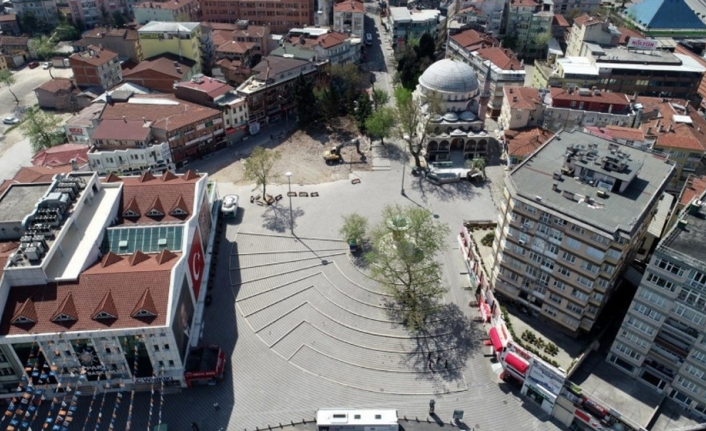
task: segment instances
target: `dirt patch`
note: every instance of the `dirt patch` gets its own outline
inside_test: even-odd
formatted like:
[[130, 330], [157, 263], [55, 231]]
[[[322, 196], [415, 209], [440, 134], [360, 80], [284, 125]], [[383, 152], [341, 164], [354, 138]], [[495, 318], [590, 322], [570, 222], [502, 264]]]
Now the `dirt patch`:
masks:
[[[341, 151], [343, 162], [332, 165], [327, 165], [323, 157], [325, 151], [342, 142], [348, 142], [358, 135], [354, 122], [344, 118], [333, 130], [328, 130], [322, 127], [316, 128], [307, 131], [299, 130], [288, 136], [274, 137], [261, 146], [278, 152], [282, 155], [272, 170], [281, 174], [277, 177], [272, 179], [272, 183], [286, 183], [285, 171], [293, 172], [292, 181], [297, 184], [316, 184], [348, 178], [353, 171], [366, 171], [372, 169], [372, 158], [369, 141], [363, 137], [360, 142], [360, 149], [362, 154], [358, 154], [354, 145], [345, 146]], [[246, 152], [236, 153], [226, 159], [220, 157], [212, 163], [220, 165], [208, 170], [215, 173], [210, 175], [213, 180], [232, 182], [238, 184], [251, 184], [250, 180], [245, 180], [242, 161], [252, 149], [249, 145]]]

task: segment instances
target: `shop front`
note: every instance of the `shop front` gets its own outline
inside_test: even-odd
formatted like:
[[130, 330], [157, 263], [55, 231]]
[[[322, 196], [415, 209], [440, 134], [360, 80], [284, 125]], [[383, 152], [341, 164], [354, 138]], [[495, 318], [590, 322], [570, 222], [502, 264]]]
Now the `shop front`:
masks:
[[522, 393], [532, 399], [540, 405], [542, 409], [549, 413], [551, 413], [565, 381], [565, 374], [556, 368], [536, 358], [531, 361], [531, 366], [528, 373]]

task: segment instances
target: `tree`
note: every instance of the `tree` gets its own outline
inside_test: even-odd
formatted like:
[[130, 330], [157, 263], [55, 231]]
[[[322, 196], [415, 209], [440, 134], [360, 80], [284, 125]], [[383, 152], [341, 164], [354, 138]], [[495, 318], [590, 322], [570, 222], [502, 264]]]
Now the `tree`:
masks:
[[58, 117], [52, 114], [44, 112], [37, 108], [31, 108], [26, 111], [24, 120], [20, 127], [24, 133], [29, 139], [33, 150], [35, 153], [43, 149], [46, 149], [64, 143], [66, 139], [62, 127], [62, 120]]
[[[36, 38], [30, 39], [29, 44], [30, 51], [32, 51], [40, 60], [45, 61], [49, 60], [57, 50], [57, 42], [53, 35], [50, 37], [43, 35]], [[51, 68], [49, 68], [49, 73], [51, 78], [54, 79]]]
[[390, 98], [389, 94], [385, 90], [379, 89], [374, 89], [372, 93], [373, 103], [375, 111], [380, 107], [385, 106], [389, 102]]
[[37, 29], [38, 25], [38, 21], [35, 15], [32, 11], [27, 11], [19, 14], [18, 19], [19, 25], [21, 29], [24, 33], [33, 34]]
[[389, 136], [395, 123], [395, 115], [393, 110], [388, 107], [383, 107], [378, 110], [373, 112], [368, 118], [365, 123], [365, 128], [369, 135], [380, 138], [382, 143], [384, 144], [384, 138]]
[[413, 90], [418, 83], [418, 79], [421, 73], [419, 69], [419, 64], [415, 50], [411, 46], [405, 45], [400, 50], [396, 57], [397, 61], [397, 73], [396, 78], [403, 87]]
[[314, 91], [313, 82], [306, 78], [301, 73], [294, 83], [293, 91], [293, 95], [297, 113], [297, 117], [299, 126], [305, 126], [310, 124], [318, 118], [317, 101]]
[[514, 50], [518, 47], [518, 38], [514, 35], [507, 35], [503, 38], [502, 42], [502, 46], [509, 49]]
[[552, 34], [550, 30], [546, 30], [548, 31], [535, 35], [536, 36], [533, 38], [533, 42], [537, 48], [538, 49], [542, 51], [544, 51], [552, 37]]
[[342, 216], [344, 222], [339, 231], [346, 241], [353, 242], [360, 245], [363, 241], [367, 230], [368, 220], [364, 217], [356, 213], [353, 213], [348, 215]]
[[14, 98], [17, 106], [19, 106], [19, 100], [15, 93], [13, 92], [11, 87], [16, 83], [16, 79], [9, 69], [5, 69], [0, 71], [0, 84], [5, 84], [10, 92]]
[[340, 99], [339, 94], [332, 81], [328, 86], [322, 89], [314, 91], [317, 101], [317, 107], [324, 121], [328, 124], [332, 124], [340, 115]]
[[335, 65], [331, 66], [330, 71], [331, 82], [338, 93], [339, 97], [339, 104], [342, 104], [345, 111], [349, 112], [353, 109], [353, 104], [357, 97], [359, 91], [362, 87], [362, 77], [357, 65], [351, 64], [346, 64], [344, 65]]
[[427, 112], [424, 111], [425, 107], [419, 102], [414, 100], [412, 92], [405, 88], [397, 86], [394, 91], [394, 95], [396, 104], [396, 117], [398, 130], [398, 134], [406, 140], [410, 154], [414, 157], [416, 167], [421, 168], [421, 154], [424, 147], [425, 141], [431, 125], [430, 121], [433, 115], [440, 112], [440, 98], [434, 94], [427, 96], [425, 101]]
[[365, 92], [361, 92], [357, 100], [357, 103], [355, 111], [355, 117], [357, 126], [361, 133], [366, 133], [366, 129], [365, 124], [367, 119], [372, 115], [373, 111], [373, 106], [367, 93]]
[[486, 160], [482, 157], [477, 156], [472, 159], [466, 161], [466, 167], [472, 170], [475, 173], [480, 172], [485, 180], [485, 174]]
[[262, 193], [263, 199], [266, 195], [266, 186], [271, 176], [271, 171], [276, 161], [280, 159], [281, 154], [275, 150], [271, 150], [269, 151], [262, 147], [256, 146], [248, 158], [243, 162], [244, 170], [244, 177], [247, 179], [255, 182], [257, 186], [262, 186]]
[[435, 221], [430, 210], [416, 206], [404, 207], [397, 205], [384, 207], [382, 215], [383, 221], [369, 232], [373, 249], [364, 256], [370, 265], [371, 276], [381, 284], [395, 300], [403, 322], [409, 329], [416, 331], [424, 329], [427, 317], [435, 310], [438, 301], [446, 290], [442, 284], [442, 264], [435, 258], [445, 245], [445, 240], [449, 232], [448, 226]]
[[416, 54], [418, 59], [426, 58], [432, 61], [436, 60], [435, 59], [436, 45], [435, 39], [428, 33], [424, 33], [419, 40], [418, 45], [414, 47]]
[[123, 13], [119, 10], [115, 10], [114, 12], [113, 10], [111, 17], [112, 25], [117, 28], [121, 28], [124, 27], [127, 22], [127, 19]]

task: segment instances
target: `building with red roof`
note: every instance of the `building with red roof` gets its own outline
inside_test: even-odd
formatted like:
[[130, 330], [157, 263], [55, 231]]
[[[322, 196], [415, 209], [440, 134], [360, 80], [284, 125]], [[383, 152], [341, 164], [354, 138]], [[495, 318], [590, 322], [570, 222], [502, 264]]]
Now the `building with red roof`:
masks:
[[32, 159], [32, 165], [37, 166], [57, 167], [64, 166], [73, 166], [78, 167], [85, 166], [88, 162], [88, 158], [87, 154], [90, 148], [87, 145], [71, 143], [43, 149], [36, 153]]
[[122, 81], [122, 70], [118, 58], [118, 54], [102, 47], [91, 45], [86, 51], [72, 54], [69, 58], [69, 62], [74, 76], [75, 85], [84, 88], [93, 87], [97, 86], [107, 90], [113, 87]]
[[504, 133], [505, 150], [507, 158], [508, 167], [514, 166], [520, 163], [528, 157], [548, 141], [555, 133], [537, 126], [530, 127], [516, 130], [506, 130]]
[[[2, 288], [7, 294], [0, 318], [0, 346], [6, 372], [0, 386], [0, 397], [13, 397], [30, 385], [42, 384], [49, 398], [62, 386], [78, 384], [78, 375], [83, 376], [80, 386], [92, 386], [98, 389], [148, 390], [156, 374], [166, 386], [186, 387], [185, 366], [190, 350], [198, 342], [190, 336], [199, 332], [196, 302], [205, 300], [206, 292], [204, 281], [208, 276], [214, 194], [209, 192], [207, 177], [190, 171], [182, 175], [167, 173], [161, 176], [119, 177], [113, 174], [101, 180], [95, 172], [36, 171], [41, 168], [24, 168], [11, 183], [7, 183], [0, 193], [0, 262], [2, 266]], [[55, 368], [51, 376], [40, 377], [36, 372], [50, 365]]]
[[344, 0], [333, 5], [333, 30], [337, 32], [348, 34], [352, 37], [362, 38], [365, 33], [364, 23], [365, 11], [365, 7], [363, 2], [358, 0]]
[[187, 58], [181, 57], [175, 54], [165, 53], [149, 59], [145, 59], [133, 68], [123, 73], [124, 80], [161, 93], [174, 93], [174, 82], [180, 82], [187, 81], [200, 72], [200, 65], [196, 62]]

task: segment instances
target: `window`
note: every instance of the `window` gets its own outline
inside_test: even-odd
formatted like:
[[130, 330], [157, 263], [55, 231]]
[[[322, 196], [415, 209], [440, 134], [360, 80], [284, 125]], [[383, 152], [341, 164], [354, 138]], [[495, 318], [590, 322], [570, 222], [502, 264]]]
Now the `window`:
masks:
[[686, 287], [684, 287], [679, 291], [678, 299], [693, 307], [701, 310], [706, 311], [706, 294]]
[[634, 302], [633, 309], [635, 311], [652, 319], [656, 321], [660, 321], [664, 317], [662, 314], [647, 306], [637, 302]]
[[654, 261], [654, 265], [666, 271], [681, 277], [684, 273], [684, 269], [677, 265], [669, 261], [661, 259], [657, 259]]
[[593, 281], [581, 275], [577, 275], [577, 281], [584, 286], [588, 288], [592, 288], [593, 286]]
[[615, 350], [616, 350], [633, 359], [637, 361], [641, 359], [642, 355], [632, 349], [626, 345], [622, 343], [618, 342], [616, 342], [614, 346]]
[[593, 296], [593, 299], [599, 302], [600, 302], [604, 299], [605, 295], [601, 293], [597, 292], [594, 292], [592, 296]]
[[170, 345], [168, 344], [164, 344], [163, 349], [166, 351], [170, 350]]
[[672, 282], [665, 279], [650, 272], [647, 272], [646, 280], [651, 283], [666, 290], [673, 293], [676, 289], [675, 285]]
[[591, 239], [596, 242], [605, 245], [611, 244], [611, 240], [608, 238], [596, 233], [591, 234]]
[[579, 315], [583, 315], [584, 311], [583, 307], [580, 306], [571, 302], [567, 302], [566, 309], [571, 311]]
[[591, 305], [590, 304], [587, 308], [587, 314], [592, 315], [596, 315], [598, 311], [598, 307]]
[[703, 324], [705, 316], [703, 314], [699, 313], [692, 309], [681, 304], [676, 304], [672, 311], [676, 314], [698, 325]]
[[573, 289], [571, 295], [581, 300], [582, 301], [587, 301], [589, 297], [589, 295], [585, 293], [578, 289]]
[[615, 260], [619, 260], [621, 256], [622, 253], [618, 250], [613, 249], [611, 248], [606, 252], [609, 258]]
[[581, 242], [578, 241], [572, 238], [568, 237], [566, 242], [568, 246], [572, 248], [577, 250], [581, 248]]
[[691, 404], [692, 403], [692, 399], [678, 391], [674, 390], [673, 390], [670, 395], [670, 399], [671, 398], [687, 406]]
[[554, 280], [553, 285], [554, 283], [554, 287], [562, 291], [566, 291], [566, 284], [558, 280]]
[[605, 257], [605, 253], [593, 247], [587, 245], [586, 250], [586, 254], [596, 260], [600, 261], [604, 260]]
[[703, 353], [703, 352], [696, 350], [692, 350], [692, 358], [701, 363], [706, 364], [706, 354]]
[[544, 309], [545, 312], [551, 316], [556, 317], [558, 313], [556, 308], [546, 305]]
[[689, 285], [699, 288], [706, 288], [706, 274], [704, 274], [694, 270], [692, 270], [691, 272], [690, 270], [689, 281]]
[[642, 288], [639, 292], [639, 296], [644, 299], [660, 307], [664, 307], [666, 302], [665, 298], [650, 290]]
[[685, 366], [684, 371], [693, 376], [703, 380], [705, 375], [703, 370], [702, 370], [695, 366], [691, 364], [687, 363]]
[[572, 273], [566, 268], [559, 265], [557, 265], [557, 272], [562, 275], [568, 278], [571, 277]]
[[623, 360], [615, 355], [610, 355], [609, 360], [615, 364], [631, 373], [634, 371], [635, 367], [627, 362]]
[[581, 264], [581, 268], [582, 268], [594, 274], [598, 274], [600, 268], [599, 266], [584, 260]]
[[175, 362], [172, 360], [170, 360], [168, 361], [169, 367], [173, 367], [175, 366]]
[[634, 344], [646, 349], [649, 345], [648, 341], [627, 330], [621, 330], [620, 332], [620, 336], [630, 341]]
[[160, 350], [159, 346], [155, 344], [154, 346], [153, 344], [153, 348], [155, 352], [159, 352]]
[[534, 207], [530, 205], [526, 204], [524, 204], [523, 207], [525, 210], [533, 214], [537, 214], [538, 211], [537, 208]]
[[654, 335], [654, 328], [646, 323], [643, 322], [632, 316], [628, 316], [627, 323], [634, 328], [648, 335]]
[[561, 304], [562, 300], [562, 299], [560, 296], [550, 292], [549, 296], [549, 300], [550, 300], [558, 304]]
[[575, 263], [576, 260], [576, 256], [571, 253], [564, 251], [562, 254], [562, 259], [563, 259], [571, 263]]
[[699, 393], [697, 385], [693, 382], [680, 375], [677, 379], [677, 383], [684, 388], [692, 392], [693, 393]]
[[582, 235], [585, 234], [585, 229], [574, 224], [571, 226], [571, 230]]
[[596, 281], [599, 286], [604, 289], [607, 289], [610, 283], [609, 280], [602, 278], [598, 278]]
[[613, 265], [606, 263], [603, 266], [603, 271], [607, 273], [612, 275], [614, 272], [616, 267]]

